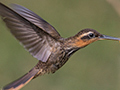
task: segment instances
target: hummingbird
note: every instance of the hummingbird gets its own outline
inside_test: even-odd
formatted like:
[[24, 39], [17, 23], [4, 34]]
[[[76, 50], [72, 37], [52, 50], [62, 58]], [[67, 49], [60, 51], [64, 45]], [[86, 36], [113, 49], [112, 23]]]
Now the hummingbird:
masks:
[[4, 88], [3, 86], [3, 90], [18, 90], [20, 89], [33, 79], [39, 76], [43, 75], [47, 73], [54, 73], [66, 63], [72, 54], [81, 49], [85, 47], [91, 43], [100, 40], [111, 40], [120, 41], [120, 38], [113, 37], [102, 34], [93, 29], [88, 29], [90, 28], [84, 29], [82, 30], [75, 35], [70, 37], [66, 38], [61, 37], [61, 36], [54, 27], [44, 20], [39, 16], [30, 10], [22, 6], [15, 4], [14, 3], [12, 9], [5, 5], [0, 2], [0, 16], [8, 28], [11, 33], [24, 47], [34, 58], [38, 59], [38, 63], [27, 73], [23, 76], [7, 85]]

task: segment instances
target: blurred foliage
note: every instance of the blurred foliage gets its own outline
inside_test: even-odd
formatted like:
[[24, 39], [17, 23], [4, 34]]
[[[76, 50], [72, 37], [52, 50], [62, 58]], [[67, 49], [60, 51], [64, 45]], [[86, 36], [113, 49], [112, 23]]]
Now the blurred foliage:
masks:
[[[118, 42], [108, 41], [99, 41], [94, 43], [93, 43], [85, 48], [80, 50], [72, 56], [66, 64], [59, 70], [54, 74], [52, 74], [41, 76], [35, 79], [22, 89], [23, 90], [78, 90], [120, 90], [120, 54], [119, 56], [120, 50], [120, 46]], [[92, 28], [103, 34], [119, 37], [120, 35], [120, 18], [119, 16], [110, 4], [105, 1], [107, 0], [1, 0], [1, 2], [7, 5], [11, 3], [15, 3], [23, 6], [33, 11], [54, 26], [61, 35], [62, 36], [66, 38], [67, 37], [74, 35], [82, 29], [87, 28]], [[0, 88], [12, 81], [15, 80], [23, 75], [31, 69], [38, 61], [31, 56], [19, 43], [9, 32], [6, 27], [4, 23], [0, 19]]]

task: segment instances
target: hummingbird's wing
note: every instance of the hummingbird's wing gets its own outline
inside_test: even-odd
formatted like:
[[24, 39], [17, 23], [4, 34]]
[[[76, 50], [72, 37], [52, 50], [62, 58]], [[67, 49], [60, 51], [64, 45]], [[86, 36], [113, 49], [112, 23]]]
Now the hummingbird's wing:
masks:
[[34, 57], [43, 62], [46, 62], [50, 55], [51, 55], [52, 49], [54, 42], [55, 42], [62, 38], [61, 37], [57, 31], [49, 24], [40, 17], [31, 11], [21, 6], [15, 5], [13, 6], [15, 6], [14, 10], [13, 10], [6, 6], [1, 3], [0, 4], [0, 15], [7, 26], [10, 30], [10, 31], [24, 46]]

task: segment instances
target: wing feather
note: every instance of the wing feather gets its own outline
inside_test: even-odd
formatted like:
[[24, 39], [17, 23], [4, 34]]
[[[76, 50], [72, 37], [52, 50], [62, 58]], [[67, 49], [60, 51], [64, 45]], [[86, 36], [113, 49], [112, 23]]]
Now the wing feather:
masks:
[[48, 33], [54, 37], [59, 39], [60, 38], [61, 38], [60, 34], [56, 31], [54, 27], [49, 24], [49, 23], [44, 20], [39, 16], [33, 12], [26, 8], [16, 4], [12, 4], [13, 9], [19, 14], [34, 24], [40, 28], [41, 28]]
[[31, 11], [23, 7], [18, 5], [13, 5], [15, 6], [14, 11], [1, 3], [0, 4], [0, 15], [5, 23], [6, 23], [7, 27], [9, 28], [11, 33], [19, 40], [30, 53], [32, 55], [39, 60], [43, 62], [46, 62], [51, 54], [51, 51], [54, 45], [53, 46], [50, 44], [54, 44], [53, 43], [49, 41], [56, 41], [60, 38], [61, 38], [60, 36], [54, 28], [40, 17]]

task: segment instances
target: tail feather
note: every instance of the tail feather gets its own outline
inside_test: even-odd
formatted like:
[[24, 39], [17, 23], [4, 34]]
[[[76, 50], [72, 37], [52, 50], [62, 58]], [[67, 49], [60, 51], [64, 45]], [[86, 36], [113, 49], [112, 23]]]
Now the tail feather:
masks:
[[34, 78], [34, 77], [39, 71], [39, 69], [32, 68], [34, 69], [31, 70], [26, 74], [20, 78], [5, 86], [2, 90], [19, 90], [20, 89]]

